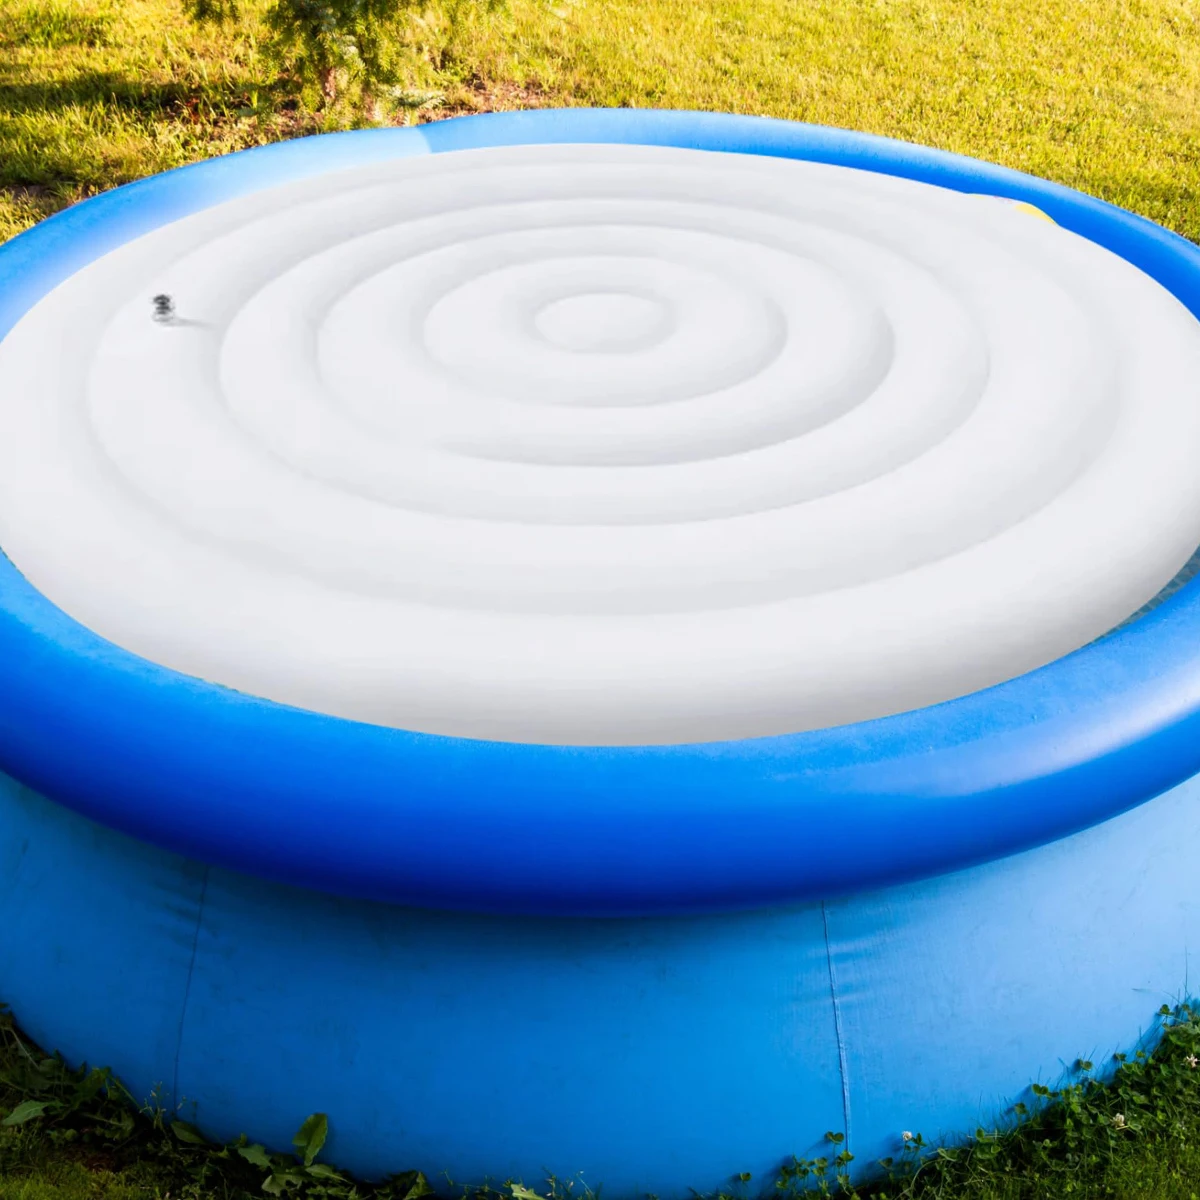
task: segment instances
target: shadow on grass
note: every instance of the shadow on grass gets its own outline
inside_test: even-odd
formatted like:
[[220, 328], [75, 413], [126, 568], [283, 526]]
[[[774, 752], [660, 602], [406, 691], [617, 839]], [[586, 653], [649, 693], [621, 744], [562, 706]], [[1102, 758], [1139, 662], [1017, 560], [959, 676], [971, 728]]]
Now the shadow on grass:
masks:
[[100, 106], [146, 116], [183, 114], [201, 105], [219, 110], [235, 109], [245, 103], [252, 82], [238, 83], [227, 89], [175, 81], [156, 83], [131, 78], [115, 72], [85, 72], [66, 80], [30, 83], [16, 82], [0, 82], [0, 114], [56, 113], [78, 106]]

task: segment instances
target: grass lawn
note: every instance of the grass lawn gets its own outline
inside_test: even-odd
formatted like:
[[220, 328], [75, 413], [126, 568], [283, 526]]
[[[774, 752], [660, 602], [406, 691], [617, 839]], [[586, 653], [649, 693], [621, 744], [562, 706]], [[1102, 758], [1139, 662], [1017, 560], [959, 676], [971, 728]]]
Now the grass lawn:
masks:
[[[511, 0], [506, 11], [452, 22], [432, 8], [410, 27], [415, 64], [410, 93], [392, 120], [416, 121], [493, 108], [560, 105], [625, 105], [733, 110], [852, 127], [967, 153], [1046, 176], [1123, 205], [1200, 241], [1200, 0]], [[118, 183], [218, 153], [335, 126], [341, 121], [286, 100], [260, 53], [261, 11], [253, 0], [236, 29], [197, 28], [174, 0], [0, 0], [0, 241], [66, 204]], [[269, 1192], [344, 1200], [357, 1195], [406, 1200], [412, 1181], [382, 1193], [261, 1161], [253, 1147], [222, 1151], [193, 1144], [143, 1118], [133, 1122], [120, 1104], [36, 1053], [0, 1025], [0, 1200], [236, 1200]], [[1017, 1136], [984, 1141], [889, 1195], [944, 1200], [1029, 1200], [1069, 1196], [1140, 1200], [1200, 1200], [1200, 1038], [1194, 1020], [1149, 1064], [1132, 1064], [1120, 1084], [1072, 1098]]]
[[[413, 26], [412, 41], [424, 64], [413, 76], [414, 105], [433, 92], [440, 107], [403, 109], [398, 119], [420, 120], [483, 108], [581, 104], [706, 108], [779, 116], [856, 128], [964, 152], [1044, 175], [1114, 201], [1200, 241], [1200, 4], [1195, 0], [510, 0], [507, 13], [466, 18], [453, 28], [433, 10]], [[8, 237], [59, 206], [97, 190], [208, 155], [329, 126], [320, 116], [281, 105], [257, 49], [261, 30], [253, 0], [236, 32], [195, 28], [175, 0], [0, 0], [0, 238]]]

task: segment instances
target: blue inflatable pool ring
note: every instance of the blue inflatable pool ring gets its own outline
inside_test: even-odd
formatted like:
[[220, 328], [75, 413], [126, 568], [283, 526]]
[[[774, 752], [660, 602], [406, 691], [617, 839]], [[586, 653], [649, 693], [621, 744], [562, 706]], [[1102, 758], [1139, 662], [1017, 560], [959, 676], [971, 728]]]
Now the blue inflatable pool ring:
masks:
[[845, 131], [727, 115], [586, 109], [516, 113], [302, 139], [177, 169], [74, 206], [0, 248], [0, 775], [3, 998], [39, 1043], [114, 1071], [219, 1139], [245, 1134], [283, 1149], [308, 1113], [330, 1114], [329, 1159], [367, 1178], [413, 1168], [458, 1184], [576, 1178], [618, 1196], [682, 1197], [750, 1171], [757, 1182], [838, 1132], [862, 1174], [913, 1131], [948, 1140], [1004, 1120], [1027, 1086], [1154, 1040], [1156, 1010], [1183, 997], [1200, 919], [1200, 585], [1193, 583], [1200, 529], [1200, 249], [1146, 220], [1048, 182], [960, 156]]

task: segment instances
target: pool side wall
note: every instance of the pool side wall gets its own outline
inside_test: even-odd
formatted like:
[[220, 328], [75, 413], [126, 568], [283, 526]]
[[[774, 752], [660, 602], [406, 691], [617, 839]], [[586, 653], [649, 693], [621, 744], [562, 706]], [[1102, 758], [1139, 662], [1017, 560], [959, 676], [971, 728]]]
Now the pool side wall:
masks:
[[908, 1130], [936, 1139], [995, 1125], [1032, 1082], [1058, 1083], [1081, 1056], [1104, 1066], [1114, 1051], [1154, 1041], [1158, 1006], [1183, 998], [1192, 975], [1189, 951], [1200, 941], [1200, 781], [1195, 778], [1139, 808], [1069, 838], [973, 869], [839, 900], [733, 915], [597, 920], [442, 913], [334, 897], [205, 866], [106, 829], [0, 775], [0, 992], [30, 1036], [72, 1061], [112, 1066], [140, 1100], [155, 1097], [220, 1140], [245, 1134], [283, 1150], [306, 1115], [327, 1112], [332, 1131], [325, 1158], [367, 1178], [412, 1168], [458, 1183], [577, 1177], [617, 1198], [650, 1192], [667, 1200], [720, 1186], [742, 1170], [764, 1183], [787, 1156], [831, 1152], [825, 1131], [846, 1133], [860, 1175]]

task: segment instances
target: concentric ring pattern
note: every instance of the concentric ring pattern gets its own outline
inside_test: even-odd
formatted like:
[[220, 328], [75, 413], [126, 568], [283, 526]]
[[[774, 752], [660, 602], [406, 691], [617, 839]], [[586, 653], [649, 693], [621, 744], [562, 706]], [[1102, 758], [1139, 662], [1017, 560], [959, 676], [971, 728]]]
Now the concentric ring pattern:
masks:
[[[1166, 290], [1115, 254], [1015, 208], [900, 178], [809, 162], [650, 146], [578, 144], [459, 151], [341, 171], [230, 201], [147, 234], [87, 266], [43, 299], [0, 345], [0, 544], [33, 585], [83, 625], [151, 661], [281, 703], [397, 728], [525, 743], [640, 744], [728, 739], [813, 729], [903, 711], [974, 691], [1051, 661], [1108, 630], [1158, 592], [1200, 543], [1200, 323]], [[171, 295], [176, 319], [156, 323], [151, 298]]]

